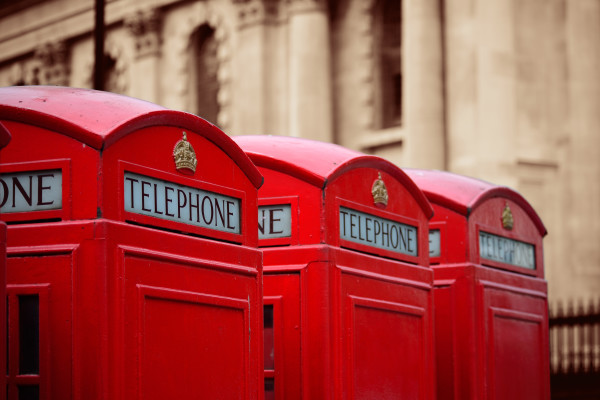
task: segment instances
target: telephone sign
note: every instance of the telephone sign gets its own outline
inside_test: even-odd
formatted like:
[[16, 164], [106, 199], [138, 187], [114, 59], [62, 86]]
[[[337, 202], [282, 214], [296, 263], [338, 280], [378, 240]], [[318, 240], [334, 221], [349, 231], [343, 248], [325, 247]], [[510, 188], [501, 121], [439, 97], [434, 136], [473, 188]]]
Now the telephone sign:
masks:
[[240, 234], [240, 200], [235, 198], [204, 190], [157, 179], [147, 176], [125, 172], [124, 197], [124, 203], [125, 211], [207, 228], [211, 229]]
[[291, 204], [278, 204], [276, 205], [267, 205], [259, 206], [258, 229], [259, 240], [264, 239], [283, 238], [291, 236]]
[[8, 213], [60, 209], [62, 206], [62, 172], [59, 170], [45, 170], [41, 171], [32, 171], [0, 174], [0, 213]]
[[526, 268], [531, 270], [535, 270], [535, 246], [531, 244], [516, 240], [484, 232], [480, 230], [479, 235], [479, 250], [481, 258], [518, 267]]
[[418, 234], [417, 227], [404, 224], [388, 219], [365, 213], [341, 206], [339, 210], [340, 220], [340, 238], [346, 240], [365, 245], [413, 256], [417, 256], [418, 252]]
[[440, 245], [441, 247], [440, 235], [441, 233], [439, 229], [430, 229], [429, 234], [429, 257], [431, 258], [435, 258], [440, 257], [441, 251]]

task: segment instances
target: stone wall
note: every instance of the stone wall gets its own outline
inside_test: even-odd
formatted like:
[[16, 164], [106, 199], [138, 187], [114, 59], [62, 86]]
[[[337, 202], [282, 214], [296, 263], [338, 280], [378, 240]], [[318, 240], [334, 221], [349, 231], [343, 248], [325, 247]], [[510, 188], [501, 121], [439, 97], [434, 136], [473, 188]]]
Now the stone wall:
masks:
[[[214, 33], [218, 114], [214, 122], [229, 134], [281, 134], [336, 142], [351, 148], [382, 156], [402, 166], [444, 169], [516, 188], [533, 204], [550, 232], [544, 242], [546, 271], [551, 299], [595, 296], [600, 290], [600, 79], [600, 0], [402, 0], [402, 119], [400, 124], [383, 127], [380, 123], [381, 91], [380, 87], [376, 0], [216, 0], [194, 1], [156, 0], [136, 1], [114, 0], [106, 2], [106, 55], [111, 62], [108, 89], [177, 109], [197, 113], [192, 54], [194, 32], [206, 25]], [[94, 2], [90, 0], [48, 0], [11, 12], [0, 7], [0, 85], [43, 84], [92, 87]]]

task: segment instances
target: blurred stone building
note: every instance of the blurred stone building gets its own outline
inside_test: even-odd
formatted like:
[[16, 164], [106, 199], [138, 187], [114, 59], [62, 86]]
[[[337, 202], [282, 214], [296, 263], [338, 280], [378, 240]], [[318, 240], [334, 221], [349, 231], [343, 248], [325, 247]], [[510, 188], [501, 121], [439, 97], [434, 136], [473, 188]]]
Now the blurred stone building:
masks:
[[[105, 55], [107, 90], [145, 99], [170, 108], [192, 112], [217, 124], [228, 134], [272, 134], [297, 136], [332, 142], [389, 159], [401, 166], [442, 169], [510, 186], [520, 191], [541, 215], [550, 233], [545, 242], [546, 275], [549, 282], [551, 300], [596, 296], [600, 291], [600, 0], [132, 0], [107, 0]], [[92, 87], [94, 0], [13, 0], [0, 2], [0, 86], [42, 84]]]

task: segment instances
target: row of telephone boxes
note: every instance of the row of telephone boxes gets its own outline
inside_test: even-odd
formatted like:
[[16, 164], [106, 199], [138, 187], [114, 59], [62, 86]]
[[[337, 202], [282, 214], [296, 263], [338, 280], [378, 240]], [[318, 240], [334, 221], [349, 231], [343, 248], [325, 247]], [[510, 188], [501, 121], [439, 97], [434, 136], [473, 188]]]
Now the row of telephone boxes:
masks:
[[0, 344], [7, 343], [5, 383], [7, 399], [331, 399], [548, 399], [549, 391], [547, 285], [544, 279], [542, 237], [547, 233], [538, 215], [524, 198], [512, 189], [445, 172], [401, 169], [388, 161], [335, 145], [287, 137], [245, 136], [230, 138], [213, 125], [197, 117], [119, 95], [82, 89], [37, 86], [0, 89], [0, 184], [1, 239], [6, 273], [6, 306], [0, 303], [0, 321], [7, 321], [6, 330], [0, 328]]

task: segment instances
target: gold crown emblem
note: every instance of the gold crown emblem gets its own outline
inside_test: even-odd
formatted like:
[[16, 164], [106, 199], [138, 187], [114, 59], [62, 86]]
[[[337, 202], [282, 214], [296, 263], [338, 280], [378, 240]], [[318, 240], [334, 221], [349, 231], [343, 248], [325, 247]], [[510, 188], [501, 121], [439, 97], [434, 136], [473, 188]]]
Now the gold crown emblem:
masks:
[[507, 201], [504, 210], [503, 208], [502, 217], [502, 225], [505, 229], [509, 230], [512, 230], [514, 223], [514, 221], [512, 213]]
[[386, 186], [381, 177], [381, 173], [378, 173], [378, 179], [375, 180], [372, 186], [371, 192], [373, 196], [374, 203], [377, 205], [387, 206], [388, 202], [388, 192]]
[[186, 132], [183, 132], [183, 138], [177, 142], [175, 146], [173, 151], [173, 155], [176, 167], [177, 170], [185, 174], [191, 174], [195, 173], [197, 162], [196, 155], [194, 150], [191, 144], [187, 141], [187, 137]]

